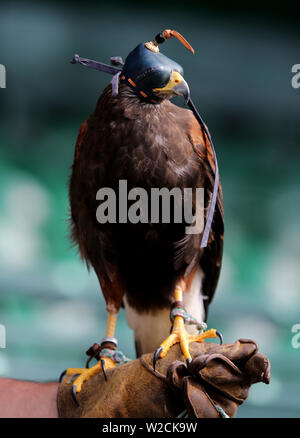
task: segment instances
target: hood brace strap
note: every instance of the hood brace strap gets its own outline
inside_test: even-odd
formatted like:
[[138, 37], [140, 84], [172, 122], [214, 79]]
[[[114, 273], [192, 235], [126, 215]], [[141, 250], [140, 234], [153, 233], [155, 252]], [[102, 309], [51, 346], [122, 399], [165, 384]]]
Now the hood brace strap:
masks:
[[[205, 139], [206, 136], [211, 145], [213, 152], [215, 163], [215, 174], [213, 191], [205, 226], [203, 233], [200, 247], [203, 248], [207, 246], [209, 236], [216, 206], [219, 183], [219, 172], [216, 154], [212, 140], [204, 122], [191, 99], [189, 99], [187, 104], [192, 111], [200, 126]], [[78, 63], [85, 66], [113, 75], [112, 82], [112, 95], [115, 96], [118, 94], [118, 89], [119, 77], [122, 69], [115, 66], [121, 66], [125, 65], [121, 57], [114, 57], [110, 58], [112, 66], [104, 63], [84, 58], [82, 58], [76, 53], [70, 62], [74, 64]]]

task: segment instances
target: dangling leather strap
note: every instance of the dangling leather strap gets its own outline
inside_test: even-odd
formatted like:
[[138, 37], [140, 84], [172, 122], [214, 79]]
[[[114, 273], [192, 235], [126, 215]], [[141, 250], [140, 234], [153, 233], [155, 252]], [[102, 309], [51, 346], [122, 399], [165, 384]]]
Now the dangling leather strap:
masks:
[[207, 246], [209, 235], [211, 228], [214, 214], [215, 210], [218, 191], [219, 183], [219, 172], [217, 159], [216, 154], [211, 137], [201, 117], [191, 99], [189, 99], [188, 104], [197, 120], [200, 125], [202, 131], [206, 136], [210, 143], [212, 148], [215, 162], [215, 176], [212, 196], [208, 214], [202, 238], [200, 247], [203, 248]]

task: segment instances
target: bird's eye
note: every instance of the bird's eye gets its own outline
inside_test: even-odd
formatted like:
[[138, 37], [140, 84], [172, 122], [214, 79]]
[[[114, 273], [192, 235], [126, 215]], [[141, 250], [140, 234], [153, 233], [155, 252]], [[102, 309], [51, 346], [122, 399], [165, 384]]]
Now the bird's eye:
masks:
[[177, 78], [175, 81], [175, 83], [179, 83], [180, 82]]

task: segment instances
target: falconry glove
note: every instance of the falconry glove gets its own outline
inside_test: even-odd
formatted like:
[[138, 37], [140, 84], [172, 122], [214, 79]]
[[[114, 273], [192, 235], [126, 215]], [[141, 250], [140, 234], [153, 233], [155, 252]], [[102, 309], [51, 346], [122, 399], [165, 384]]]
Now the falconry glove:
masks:
[[159, 361], [155, 371], [152, 366], [152, 354], [147, 354], [138, 359], [108, 370], [106, 381], [102, 373], [96, 374], [87, 381], [79, 395], [74, 399], [72, 393], [72, 385], [75, 375], [65, 375], [58, 390], [58, 411], [60, 417], [128, 418], [174, 418], [179, 416], [193, 418], [210, 418], [233, 417], [239, 407], [248, 397], [250, 387], [254, 383], [263, 382], [268, 384], [270, 380], [270, 363], [266, 356], [258, 352], [257, 344], [251, 340], [240, 339], [235, 342], [221, 345], [214, 343], [192, 343], [190, 347], [193, 360], [187, 367], [179, 346], [173, 346], [168, 355]]

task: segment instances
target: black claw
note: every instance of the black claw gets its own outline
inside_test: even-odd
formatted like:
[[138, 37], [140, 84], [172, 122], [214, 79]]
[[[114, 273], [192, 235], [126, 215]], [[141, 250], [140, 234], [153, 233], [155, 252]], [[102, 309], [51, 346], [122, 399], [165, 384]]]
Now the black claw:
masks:
[[102, 369], [104, 375], [105, 381], [107, 381], [107, 377], [105, 365], [105, 361], [102, 359], [100, 359], [100, 361]]
[[158, 347], [154, 354], [153, 359], [153, 370], [155, 371], [156, 364], [157, 358], [158, 360], [160, 354], [163, 350], [162, 346]]
[[68, 370], [64, 370], [61, 374], [59, 378], [59, 380], [60, 384], [62, 380], [65, 375], [66, 375], [67, 371]]
[[220, 345], [224, 344], [223, 343], [223, 335], [217, 330], [216, 329], [216, 334], [220, 341]]
[[77, 399], [77, 385], [73, 385], [72, 388], [72, 395], [73, 399], [77, 405], [78, 407], [79, 405], [79, 403]]
[[190, 365], [192, 361], [191, 358], [187, 358], [186, 360], [187, 368], [189, 368], [189, 364]]

